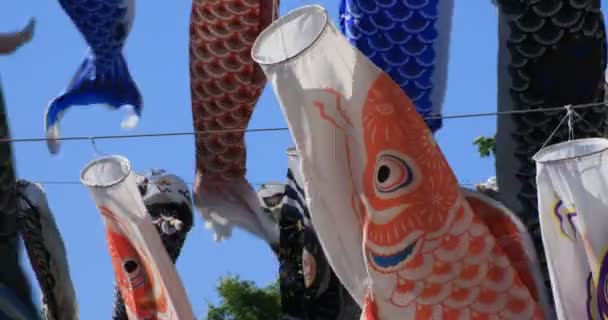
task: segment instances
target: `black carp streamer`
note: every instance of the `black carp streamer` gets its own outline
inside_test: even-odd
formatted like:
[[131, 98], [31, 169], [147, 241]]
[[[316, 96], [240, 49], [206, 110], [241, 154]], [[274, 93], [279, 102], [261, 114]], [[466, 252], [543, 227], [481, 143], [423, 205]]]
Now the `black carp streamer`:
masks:
[[[499, 15], [498, 90], [498, 112], [506, 111], [551, 108], [569, 105], [603, 102], [605, 98], [606, 38], [604, 19], [599, 0], [566, 0], [562, 1], [544, 0], [498, 0]], [[496, 169], [500, 200], [521, 218], [532, 236], [542, 263], [546, 284], [550, 288], [545, 255], [541, 237], [537, 205], [536, 168], [531, 158], [542, 146], [565, 115], [563, 111], [547, 111], [498, 117], [496, 143]], [[574, 119], [574, 137], [579, 138], [598, 136], [605, 131], [606, 111], [604, 106], [576, 110], [586, 120]], [[568, 126], [561, 126], [549, 144], [568, 140]]]

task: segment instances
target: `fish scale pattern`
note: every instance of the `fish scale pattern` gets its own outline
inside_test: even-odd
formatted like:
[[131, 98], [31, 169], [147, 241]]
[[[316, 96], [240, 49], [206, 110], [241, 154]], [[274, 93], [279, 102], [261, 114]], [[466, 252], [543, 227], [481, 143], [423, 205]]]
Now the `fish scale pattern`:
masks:
[[[449, 28], [445, 30], [438, 30], [438, 23], [440, 14], [451, 14], [451, 12], [441, 12], [440, 0], [343, 0], [340, 9], [340, 26], [347, 39], [370, 59], [375, 64], [391, 76], [394, 81], [404, 90], [414, 103], [419, 113], [425, 118], [440, 115], [445, 85], [445, 75], [438, 65], [442, 59], [447, 59], [447, 50], [442, 50], [443, 41], [440, 36], [440, 32], [450, 32]], [[434, 132], [442, 128], [442, 119], [435, 118], [425, 120], [429, 128]], [[444, 77], [437, 77], [438, 73]]]
[[[536, 0], [518, 1], [498, 0], [501, 15], [507, 20], [508, 36], [500, 41], [505, 41], [504, 46], [508, 52], [507, 64], [509, 105], [498, 110], [514, 110], [551, 108], [572, 104], [584, 104], [604, 101], [604, 71], [606, 67], [606, 33], [599, 0]], [[543, 264], [547, 287], [549, 283], [537, 209], [536, 170], [532, 157], [542, 146], [564, 116], [563, 111], [549, 111], [542, 113], [530, 113], [523, 115], [513, 115], [503, 119], [499, 118], [499, 129], [501, 121], [513, 122], [512, 131], [505, 133], [514, 145], [513, 156], [518, 160], [508, 166], [516, 166], [511, 170], [497, 170], [497, 179], [500, 192], [517, 194], [517, 204], [506, 203], [506, 205], [520, 208], [517, 213], [530, 230]], [[602, 106], [576, 110], [586, 121], [575, 120], [574, 127], [576, 138], [597, 136], [605, 130], [606, 114]], [[568, 140], [568, 128], [564, 126], [556, 132], [550, 144]], [[508, 181], [513, 173], [517, 182], [512, 185], [502, 181]], [[498, 156], [504, 147], [497, 145]], [[499, 78], [499, 83], [506, 80]]]
[[72, 20], [87, 42], [95, 54], [99, 65], [105, 65], [101, 62], [105, 59], [110, 64], [112, 56], [120, 53], [128, 34], [129, 28], [128, 10], [127, 1], [123, 0], [59, 0], [60, 4]]
[[[419, 253], [408, 262], [406, 269], [398, 273], [396, 283], [390, 298], [393, 304], [403, 309], [404, 314], [408, 308], [415, 310], [415, 319], [543, 319], [542, 312], [538, 305], [538, 293], [535, 289], [532, 276], [525, 268], [515, 269], [519, 261], [512, 258], [526, 256], [522, 249], [515, 245], [509, 247], [515, 255], [509, 255], [504, 246], [498, 243], [491, 230], [479, 216], [478, 209], [485, 210], [480, 201], [473, 203], [470, 197], [467, 202], [475, 209], [461, 208], [456, 214], [453, 226], [438, 238], [424, 242]], [[506, 224], [511, 222], [505, 219]]]
[[143, 99], [136, 84], [131, 75], [122, 51], [132, 26], [135, 15], [135, 0], [58, 0], [62, 8], [86, 41], [88, 48], [84, 59], [80, 64], [69, 83], [62, 93], [54, 97], [47, 106], [44, 116], [44, 128], [47, 138], [47, 146], [52, 154], [58, 154], [60, 146], [60, 123], [66, 111], [75, 106], [96, 105], [103, 105], [113, 110], [126, 109], [127, 115], [120, 124], [124, 129], [136, 127], [143, 110]]
[[[195, 131], [237, 130], [246, 128], [256, 104], [266, 83], [266, 78], [261, 70], [251, 57], [251, 48], [258, 35], [276, 16], [278, 4], [273, 8], [272, 1], [244, 0], [221, 1], [217, 0], [194, 0], [192, 9], [190, 33], [190, 65], [192, 109]], [[246, 155], [243, 132], [216, 132], [196, 136], [196, 159], [198, 172], [206, 179], [217, 181], [231, 181], [245, 176]]]
[[59, 319], [58, 314], [58, 306], [54, 292], [56, 280], [54, 275], [50, 268], [51, 262], [51, 255], [45, 246], [42, 237], [42, 226], [39, 220], [39, 212], [31, 206], [28, 213], [20, 216], [21, 221], [23, 237], [27, 252], [36, 275], [42, 294], [42, 301], [44, 313], [47, 320]]
[[79, 317], [78, 305], [75, 292], [70, 274], [65, 244], [50, 208], [46, 194], [42, 186], [20, 179], [17, 183], [17, 195], [19, 212], [18, 217], [20, 231], [28, 257], [42, 293], [42, 311], [44, 320], [73, 320]]

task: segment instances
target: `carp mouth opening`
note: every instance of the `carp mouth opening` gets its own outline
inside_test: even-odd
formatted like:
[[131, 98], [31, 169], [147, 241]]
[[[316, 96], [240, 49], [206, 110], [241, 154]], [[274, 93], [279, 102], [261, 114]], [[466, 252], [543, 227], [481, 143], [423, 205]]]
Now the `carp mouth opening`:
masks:
[[368, 250], [367, 248], [369, 258], [377, 268], [381, 269], [384, 271], [388, 271], [399, 266], [409, 257], [414, 253], [418, 240], [411, 243], [395, 253], [386, 255], [387, 254], [377, 254], [372, 251], [368, 246]]

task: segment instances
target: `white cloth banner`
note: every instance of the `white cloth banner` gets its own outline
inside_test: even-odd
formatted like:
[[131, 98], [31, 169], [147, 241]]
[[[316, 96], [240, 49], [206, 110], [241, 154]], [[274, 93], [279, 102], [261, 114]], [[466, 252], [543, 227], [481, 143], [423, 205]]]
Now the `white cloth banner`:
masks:
[[159, 234], [146, 210], [128, 160], [121, 156], [106, 156], [95, 160], [85, 166], [81, 174], [81, 180], [89, 189], [105, 223], [107, 240], [117, 282], [125, 302], [125, 306], [130, 320], [154, 319], [165, 320], [178, 319], [191, 320], [195, 319], [191, 306], [180, 278], [161, 241]]
[[537, 168], [538, 204], [542, 234], [557, 311], [558, 319], [563, 320], [578, 319], [593, 320], [608, 318], [608, 284], [607, 280], [608, 264], [607, 254], [608, 248], [608, 161], [608, 140], [599, 138], [590, 138], [571, 141], [553, 145], [541, 150], [534, 158]]
[[[315, 230], [332, 266], [349, 292], [364, 309], [364, 319], [472, 319], [476, 317], [515, 319], [542, 319], [542, 312], [538, 304], [540, 294], [532, 275], [520, 229], [491, 225], [469, 205], [431, 133], [411, 102], [396, 83], [350, 44], [329, 20], [326, 11], [320, 6], [313, 5], [299, 8], [282, 17], [260, 34], [252, 50], [252, 56], [261, 65], [278, 98], [299, 152], [307, 203]], [[480, 201], [475, 210], [488, 211], [488, 217], [503, 217], [501, 212]], [[504, 243], [508, 237], [510, 245], [519, 240], [511, 252]], [[512, 221], [507, 218], [505, 226], [513, 226]], [[496, 242], [496, 234], [506, 237]]]

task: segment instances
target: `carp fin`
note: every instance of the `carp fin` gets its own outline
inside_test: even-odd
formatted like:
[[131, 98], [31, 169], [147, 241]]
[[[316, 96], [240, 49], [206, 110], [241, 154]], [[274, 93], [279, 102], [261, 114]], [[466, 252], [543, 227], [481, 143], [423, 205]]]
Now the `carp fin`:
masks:
[[207, 228], [215, 232], [215, 241], [219, 242], [231, 236], [233, 227], [237, 227], [267, 242], [270, 246], [277, 245], [279, 240], [279, 232], [277, 223], [268, 215], [264, 212], [262, 204], [255, 190], [245, 179], [228, 182], [202, 182], [201, 176], [197, 173], [194, 185], [193, 195], [194, 205], [203, 216]]
[[366, 295], [363, 306], [363, 311], [361, 314], [360, 320], [376, 320], [378, 311], [376, 310], [378, 309], [376, 304], [374, 300], [373, 299], [373, 295], [371, 291], [369, 291]]
[[107, 106], [112, 109], [126, 108], [128, 113], [126, 117], [121, 123], [122, 128], [133, 128], [137, 125], [142, 109], [142, 98], [138, 88], [131, 76], [126, 62], [122, 54], [116, 55], [109, 61], [103, 61], [90, 52], [77, 70], [64, 93], [53, 99], [49, 104], [45, 113], [45, 130], [47, 138], [47, 145], [51, 154], [56, 154], [59, 150], [59, 123], [64, 113], [71, 107], [75, 105], [90, 105], [99, 104]]
[[518, 273], [524, 285], [528, 288], [531, 295], [536, 300], [543, 310], [546, 318], [551, 314], [548, 304], [549, 300], [546, 289], [543, 284], [543, 278], [540, 269], [540, 263], [536, 253], [534, 244], [526, 228], [516, 215], [503, 205], [490, 197], [478, 192], [464, 188], [461, 188], [467, 202], [473, 210], [484, 223], [496, 240], [498, 245], [503, 249], [511, 262], [513, 267]]

